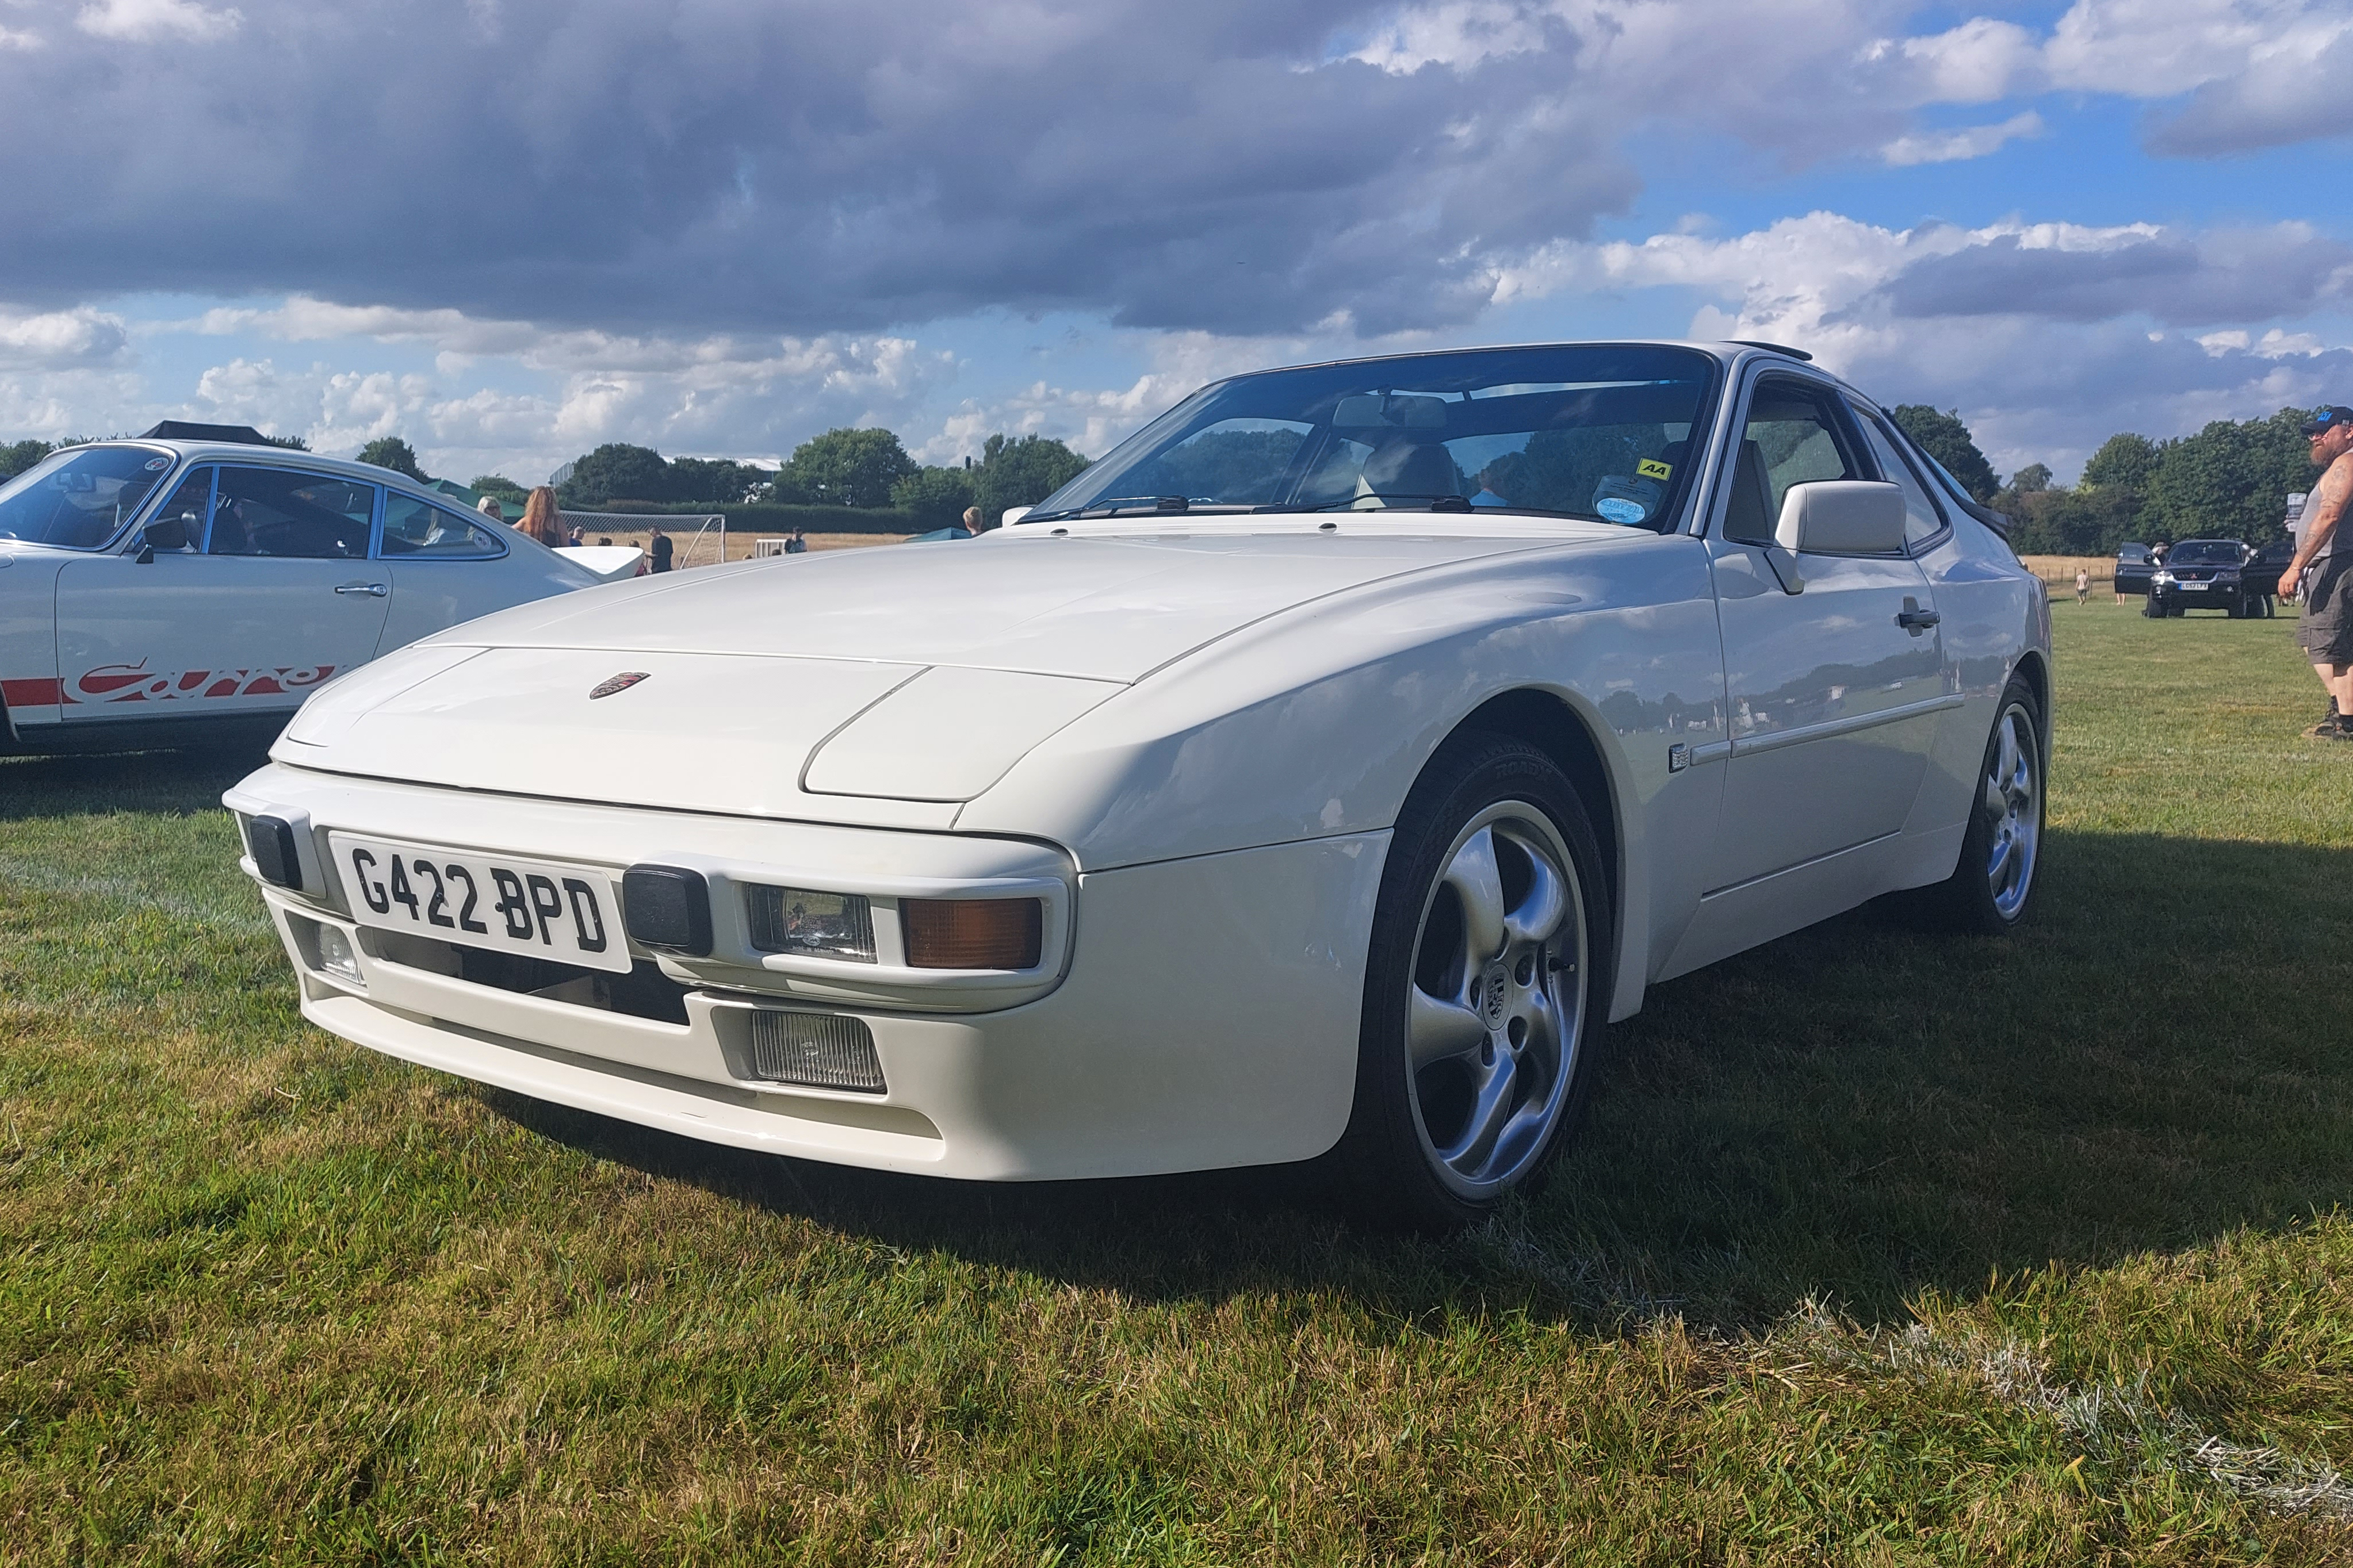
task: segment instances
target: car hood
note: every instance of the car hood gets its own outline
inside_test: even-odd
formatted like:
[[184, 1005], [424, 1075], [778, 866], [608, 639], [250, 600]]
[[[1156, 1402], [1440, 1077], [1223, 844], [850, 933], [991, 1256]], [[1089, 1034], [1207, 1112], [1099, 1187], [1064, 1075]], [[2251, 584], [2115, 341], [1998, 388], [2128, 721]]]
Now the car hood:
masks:
[[[1564, 542], [1558, 529], [1541, 537], [1271, 535], [1094, 539], [1032, 536], [820, 552], [636, 581], [521, 605], [428, 638], [322, 689], [288, 729], [276, 755], [298, 765], [459, 787], [670, 807], [834, 820], [945, 821], [1048, 736], [1164, 667], [1242, 627], [1334, 595], [1423, 569]], [[919, 803], [896, 813], [857, 803]], [[1597, 526], [1596, 538], [1624, 539], [1623, 531]]]
[[1098, 538], [992, 534], [978, 540], [828, 551], [673, 574], [522, 605], [427, 639], [438, 643], [833, 659], [884, 659], [919, 666], [953, 665], [1129, 682], [1239, 627], [1303, 603], [1395, 574], [1558, 539], [1298, 533]]

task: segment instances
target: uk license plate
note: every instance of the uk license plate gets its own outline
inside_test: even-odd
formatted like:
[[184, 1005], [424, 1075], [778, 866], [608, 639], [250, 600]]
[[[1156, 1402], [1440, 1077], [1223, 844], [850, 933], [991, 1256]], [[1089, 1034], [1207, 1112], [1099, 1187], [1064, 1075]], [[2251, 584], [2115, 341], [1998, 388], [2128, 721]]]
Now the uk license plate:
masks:
[[2207, 591], [2209, 584], [2202, 582], [2196, 582], [2185, 581], [2177, 583], [2175, 586], [2183, 591]]
[[483, 949], [619, 973], [632, 968], [611, 879], [602, 870], [336, 834], [329, 836], [354, 919], [363, 924]]

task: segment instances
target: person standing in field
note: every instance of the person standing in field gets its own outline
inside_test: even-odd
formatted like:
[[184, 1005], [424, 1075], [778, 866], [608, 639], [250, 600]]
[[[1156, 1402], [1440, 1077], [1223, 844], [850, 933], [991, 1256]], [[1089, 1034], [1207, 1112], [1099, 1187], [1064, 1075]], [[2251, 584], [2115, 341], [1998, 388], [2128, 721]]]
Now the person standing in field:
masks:
[[495, 521], [504, 522], [503, 514], [495, 498], [486, 495], [478, 500], [477, 509], [479, 512]]
[[671, 540], [659, 525], [651, 530], [649, 548], [650, 572], [658, 574], [672, 571], [674, 547]]
[[550, 548], [563, 546], [567, 541], [557, 504], [555, 492], [552, 487], [540, 486], [528, 494], [523, 514], [516, 527]]
[[2329, 715], [2306, 734], [2353, 741], [2353, 548], [2339, 549], [2337, 535], [2353, 493], [2353, 407], [2325, 405], [2300, 426], [2310, 444], [2311, 460], [2325, 470], [2306, 500], [2297, 548], [2276, 587], [2284, 600], [2303, 592], [2303, 606], [2296, 631], [2298, 644], [2330, 695]]
[[2088, 602], [2090, 584], [2088, 571], [2079, 565], [2075, 579], [2075, 593], [2079, 605], [2086, 605]]

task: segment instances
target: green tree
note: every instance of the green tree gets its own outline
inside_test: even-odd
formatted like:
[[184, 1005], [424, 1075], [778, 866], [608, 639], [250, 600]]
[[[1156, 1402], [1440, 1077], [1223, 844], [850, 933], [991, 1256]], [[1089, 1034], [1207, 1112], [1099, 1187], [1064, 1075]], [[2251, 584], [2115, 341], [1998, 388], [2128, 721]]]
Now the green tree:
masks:
[[[414, 449], [404, 440], [396, 437], [385, 437], [369, 442], [358, 454], [358, 461], [398, 472], [423, 482], [430, 479], [420, 468]], [[273, 439], [272, 445], [286, 444]]]
[[1973, 440], [1971, 433], [1956, 410], [1941, 412], [1923, 404], [1896, 406], [1892, 412], [1896, 424], [1959, 482], [1971, 497], [1982, 503], [1990, 500], [2000, 488], [1994, 471]]
[[0, 445], [0, 479], [9, 479], [35, 466], [47, 458], [54, 449], [49, 443], [37, 438], [29, 438], [11, 444]]
[[527, 501], [528, 493], [524, 487], [501, 474], [477, 475], [469, 484], [469, 488], [480, 494], [521, 505]]
[[973, 471], [975, 497], [987, 528], [998, 526], [1004, 510], [1018, 506], [1034, 506], [1085, 469], [1091, 461], [1058, 440], [1032, 435], [1014, 441], [1000, 433], [987, 438], [980, 465]]
[[657, 503], [672, 499], [670, 467], [658, 451], [640, 446], [609, 442], [575, 459], [571, 476], [558, 489], [560, 500], [565, 506], [591, 507], [625, 500]]
[[2052, 471], [2047, 465], [2038, 462], [2027, 465], [2013, 473], [2006, 489], [2014, 495], [2021, 496], [2048, 490], [2051, 487]]
[[2109, 437], [2085, 464], [2080, 483], [2086, 488], [2122, 486], [2145, 490], [2156, 472], [2163, 452], [2159, 444], [2136, 433], [2119, 433]]
[[810, 502], [863, 508], [880, 508], [891, 504], [892, 487], [918, 468], [893, 433], [886, 429], [845, 427], [829, 430], [799, 445], [784, 466], [783, 476]]
[[768, 490], [773, 475], [755, 466], [733, 459], [673, 458], [669, 465], [669, 500], [712, 505], [735, 505], [762, 497]]
[[2314, 473], [2306, 443], [2296, 428], [2307, 416], [2303, 409], [2284, 409], [2263, 420], [2211, 422], [2196, 434], [2167, 444], [2148, 488], [2149, 503], [2170, 537], [2232, 538], [2259, 545], [2284, 537], [2284, 498], [2290, 491], [2307, 489]]
[[975, 502], [971, 476], [962, 467], [924, 467], [899, 479], [892, 488], [889, 500], [893, 507], [911, 513], [925, 530], [960, 523], [963, 512]]

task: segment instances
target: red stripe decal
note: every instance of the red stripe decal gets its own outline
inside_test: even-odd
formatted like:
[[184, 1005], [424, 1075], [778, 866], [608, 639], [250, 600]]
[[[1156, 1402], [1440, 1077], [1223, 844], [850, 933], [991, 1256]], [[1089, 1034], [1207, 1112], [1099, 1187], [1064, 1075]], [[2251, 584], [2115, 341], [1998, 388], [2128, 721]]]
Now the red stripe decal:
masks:
[[54, 678], [27, 679], [0, 679], [0, 700], [5, 700], [10, 707], [22, 708], [57, 705], [62, 701], [62, 682]]

